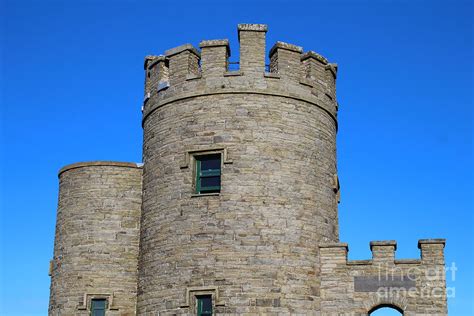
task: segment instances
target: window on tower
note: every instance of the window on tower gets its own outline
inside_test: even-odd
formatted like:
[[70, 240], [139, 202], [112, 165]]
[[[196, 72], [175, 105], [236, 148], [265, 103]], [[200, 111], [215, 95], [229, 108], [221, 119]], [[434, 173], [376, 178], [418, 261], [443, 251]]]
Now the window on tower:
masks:
[[219, 193], [221, 189], [221, 154], [219, 153], [214, 154], [198, 155], [194, 156], [196, 163], [196, 169], [195, 190], [197, 194], [215, 193]]
[[105, 316], [105, 311], [107, 307], [107, 300], [105, 299], [92, 299], [91, 302], [91, 316]]
[[200, 296], [196, 296], [197, 308], [197, 316], [212, 316], [212, 295], [198, 295]]

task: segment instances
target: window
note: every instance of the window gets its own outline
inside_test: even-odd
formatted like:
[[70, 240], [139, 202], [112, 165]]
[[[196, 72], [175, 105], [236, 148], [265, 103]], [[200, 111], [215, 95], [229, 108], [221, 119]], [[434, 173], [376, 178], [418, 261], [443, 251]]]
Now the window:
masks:
[[199, 295], [201, 296], [196, 296], [197, 306], [197, 316], [212, 316], [212, 296], [210, 295]]
[[221, 186], [221, 154], [199, 155], [195, 156], [196, 164], [196, 178], [195, 185], [197, 194], [216, 193], [220, 192]]
[[92, 299], [91, 302], [91, 316], [105, 316], [106, 305], [107, 301], [106, 299]]

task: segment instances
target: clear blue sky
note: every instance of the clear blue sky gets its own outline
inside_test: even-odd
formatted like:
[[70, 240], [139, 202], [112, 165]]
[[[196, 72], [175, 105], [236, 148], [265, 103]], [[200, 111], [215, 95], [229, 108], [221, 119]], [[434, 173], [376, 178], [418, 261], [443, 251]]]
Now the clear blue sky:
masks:
[[140, 107], [143, 96], [143, 57], [148, 54], [159, 54], [172, 47], [189, 42], [197, 45], [201, 39], [230, 38], [234, 61], [238, 60], [237, 23], [264, 23], [270, 25], [267, 37], [268, 48], [277, 40], [293, 43], [321, 53], [331, 61], [339, 63], [338, 98], [340, 104], [338, 144], [339, 173], [342, 185], [342, 201], [340, 205], [340, 240], [349, 243], [351, 259], [370, 259], [369, 240], [398, 240], [397, 258], [418, 258], [417, 240], [421, 238], [447, 238], [446, 259], [448, 264], [455, 263], [459, 269], [455, 280], [448, 279], [448, 286], [455, 287], [455, 297], [449, 299], [450, 316], [473, 314], [473, 133], [473, 3], [468, 1], [393, 0], [389, 1], [212, 1], [31, 1], [15, 0], [0, 3], [1, 39], [1, 157], [1, 280], [0, 315], [46, 315], [49, 291], [48, 262], [52, 258], [58, 185], [56, 172], [63, 165], [78, 161], [99, 160], [140, 161], [142, 136]]

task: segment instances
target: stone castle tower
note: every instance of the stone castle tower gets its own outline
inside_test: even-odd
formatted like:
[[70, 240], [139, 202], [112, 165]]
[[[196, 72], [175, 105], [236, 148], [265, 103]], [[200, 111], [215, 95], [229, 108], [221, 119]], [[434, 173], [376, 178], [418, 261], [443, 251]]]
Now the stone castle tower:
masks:
[[408, 315], [447, 315], [443, 249], [444, 239], [420, 240], [421, 260], [395, 260], [396, 241], [371, 242], [372, 260], [347, 261], [347, 244], [339, 242], [337, 209], [339, 194], [336, 159], [337, 105], [335, 91], [337, 66], [313, 51], [304, 52], [301, 47], [281, 42], [276, 43], [269, 52], [270, 66], [265, 65], [265, 45], [266, 25], [240, 24], [238, 30], [240, 49], [240, 70], [229, 71], [230, 48], [227, 40], [207, 40], [200, 43], [200, 51], [188, 44], [168, 50], [163, 56], [148, 56], [145, 60], [145, 97], [143, 107], [143, 164], [112, 162], [87, 162], [68, 165], [59, 171], [59, 197], [54, 256], [50, 266], [51, 288], [49, 315], [367, 315], [377, 308], [390, 306]]

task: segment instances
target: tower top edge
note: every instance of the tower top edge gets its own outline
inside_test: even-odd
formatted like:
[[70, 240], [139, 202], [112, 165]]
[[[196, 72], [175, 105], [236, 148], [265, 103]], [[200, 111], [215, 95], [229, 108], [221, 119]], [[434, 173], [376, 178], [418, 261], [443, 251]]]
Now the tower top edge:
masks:
[[311, 50], [306, 52], [301, 56], [301, 61], [303, 61], [307, 59], [312, 58], [320, 62], [325, 65], [329, 64], [329, 60], [320, 54], [314, 51]]
[[383, 241], [371, 241], [370, 244], [370, 249], [372, 250], [374, 246], [377, 247], [377, 246], [382, 247], [391, 246], [395, 248], [396, 251], [397, 247], [397, 242], [394, 240], [385, 240]]
[[268, 26], [265, 24], [248, 24], [242, 23], [244, 24], [238, 24], [238, 28], [237, 26], [238, 31], [252, 31], [263, 32], [267, 32], [268, 30]]
[[431, 244], [438, 244], [443, 246], [444, 249], [446, 243], [446, 239], [442, 238], [432, 238], [430, 239], [420, 239], [418, 242], [418, 247], [420, 250], [422, 245]]
[[[169, 58], [186, 51], [195, 55], [199, 60], [201, 57], [201, 49], [203, 48], [224, 46], [227, 48], [228, 58], [230, 55], [230, 40], [223, 38], [225, 39], [201, 40], [197, 48], [192, 44], [188, 43], [166, 50], [164, 54], [156, 55], [147, 55], [144, 59], [144, 70], [149, 69], [160, 62], [168, 63]], [[269, 51], [268, 57], [270, 57], [279, 49], [290, 51], [300, 54], [300, 60], [302, 62], [308, 59], [313, 59], [326, 66], [331, 66], [334, 73], [337, 71], [337, 64], [333, 63], [330, 63], [328, 59], [315, 51], [311, 50], [305, 51], [303, 47], [301, 46], [281, 41], [276, 41]], [[267, 24], [238, 24], [239, 41], [240, 43], [240, 32], [244, 31], [257, 32], [267, 32], [268, 28]]]
[[79, 162], [70, 164], [63, 167], [58, 171], [58, 177], [59, 177], [65, 172], [73, 169], [89, 167], [95, 167], [99, 166], [110, 167], [133, 168], [142, 169], [143, 164], [141, 163], [124, 162], [112, 161], [90, 161], [88, 162]]
[[161, 62], [166, 62], [167, 60], [166, 56], [162, 55], [146, 55], [144, 61], [144, 69], [150, 68], [154, 66], [156, 63]]
[[164, 55], [167, 57], [171, 57], [172, 56], [180, 53], [184, 51], [189, 51], [195, 54], [196, 56], [200, 57], [200, 53], [192, 44], [186, 43], [188, 44], [184, 44], [177, 47], [172, 48], [168, 50], [166, 50]]
[[277, 41], [271, 49], [270, 48], [269, 56], [272, 56], [273, 54], [278, 48], [291, 51], [298, 53], [303, 53], [303, 47], [288, 43], [280, 41]]

